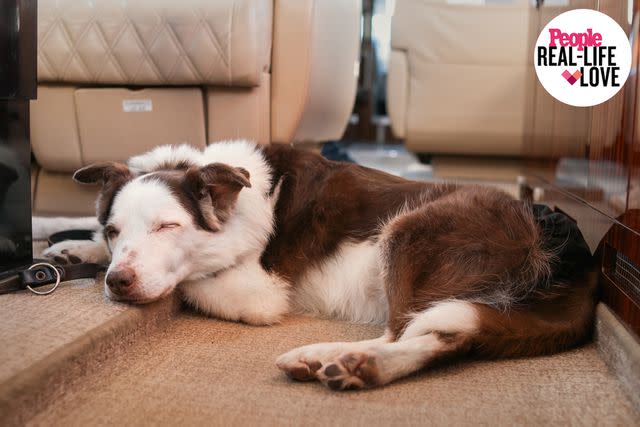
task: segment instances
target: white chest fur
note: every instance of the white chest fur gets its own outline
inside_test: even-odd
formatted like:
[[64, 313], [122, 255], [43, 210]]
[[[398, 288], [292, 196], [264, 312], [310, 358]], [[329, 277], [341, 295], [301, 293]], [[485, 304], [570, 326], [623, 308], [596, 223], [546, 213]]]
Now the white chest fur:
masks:
[[374, 323], [383, 324], [387, 321], [388, 306], [381, 276], [378, 255], [378, 247], [374, 242], [344, 243], [337, 253], [318, 267], [311, 270], [297, 283], [293, 301], [297, 310], [306, 313], [362, 323]]

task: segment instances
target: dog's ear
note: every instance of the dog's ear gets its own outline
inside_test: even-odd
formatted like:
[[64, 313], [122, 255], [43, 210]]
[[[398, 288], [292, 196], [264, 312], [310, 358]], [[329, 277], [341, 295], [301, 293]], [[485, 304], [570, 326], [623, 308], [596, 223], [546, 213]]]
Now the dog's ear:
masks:
[[109, 218], [112, 202], [119, 189], [135, 176], [126, 165], [114, 162], [106, 162], [91, 165], [80, 169], [74, 173], [73, 178], [75, 181], [83, 184], [101, 184], [102, 188], [96, 201], [97, 217], [100, 223], [104, 225]]
[[[251, 188], [249, 172], [243, 168], [230, 166], [225, 164], [215, 163], [197, 168], [190, 168], [186, 174], [186, 181], [187, 185], [196, 198], [204, 203], [209, 203], [214, 209], [214, 215], [221, 222], [226, 221], [234, 208], [241, 190], [246, 187]], [[218, 228], [219, 224], [215, 224], [215, 221], [209, 221], [213, 229]]]
[[111, 181], [119, 181], [123, 182], [132, 178], [133, 176], [127, 165], [115, 162], [104, 162], [87, 166], [76, 171], [73, 176], [73, 179], [77, 182], [84, 184], [96, 184], [98, 183], [104, 185]]

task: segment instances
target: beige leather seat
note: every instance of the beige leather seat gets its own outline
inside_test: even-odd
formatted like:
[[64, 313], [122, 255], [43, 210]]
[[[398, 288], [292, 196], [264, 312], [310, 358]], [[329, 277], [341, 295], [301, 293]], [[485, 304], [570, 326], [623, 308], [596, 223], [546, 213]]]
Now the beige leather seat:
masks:
[[[387, 85], [388, 109], [394, 135], [405, 140], [408, 149], [416, 152], [513, 156], [527, 155], [542, 156], [550, 154], [552, 143], [570, 146], [580, 139], [588, 117], [588, 109], [572, 109], [555, 102], [537, 82], [533, 65], [533, 47], [540, 31], [551, 18], [571, 8], [592, 7], [587, 0], [570, 0], [550, 3], [537, 10], [530, 0], [488, 0], [482, 3], [462, 0], [397, 0], [392, 25], [392, 42]], [[537, 144], [533, 153], [527, 141], [534, 129], [548, 128], [546, 121], [550, 114], [558, 119], [575, 124], [576, 135], [563, 135], [563, 141], [547, 141], [535, 134]]]
[[38, 99], [31, 104], [31, 137], [36, 166], [33, 173], [34, 213], [54, 215], [91, 214], [96, 189], [77, 186], [70, 177], [73, 171], [89, 163], [114, 160], [121, 161], [160, 144], [187, 142], [200, 148], [214, 141], [232, 138], [247, 138], [263, 143], [303, 143], [340, 138], [347, 123], [355, 95], [359, 55], [360, 0], [38, 0]]

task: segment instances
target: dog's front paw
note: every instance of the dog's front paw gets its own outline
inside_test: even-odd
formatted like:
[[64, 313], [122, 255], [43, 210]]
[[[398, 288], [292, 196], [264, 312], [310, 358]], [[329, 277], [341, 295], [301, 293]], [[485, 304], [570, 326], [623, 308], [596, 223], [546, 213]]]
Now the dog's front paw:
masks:
[[89, 240], [68, 240], [52, 245], [43, 252], [44, 257], [51, 259], [60, 264], [96, 263], [100, 264], [108, 262], [108, 255], [103, 245], [99, 243]]

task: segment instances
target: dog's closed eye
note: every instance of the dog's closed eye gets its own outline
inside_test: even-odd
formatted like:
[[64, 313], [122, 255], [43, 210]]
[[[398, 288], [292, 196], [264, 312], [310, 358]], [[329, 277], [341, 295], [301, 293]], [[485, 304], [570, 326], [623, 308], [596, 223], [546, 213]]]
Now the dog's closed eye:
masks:
[[169, 222], [165, 223], [162, 223], [156, 226], [153, 231], [156, 232], [164, 231], [177, 228], [181, 226], [181, 224], [173, 222]]

